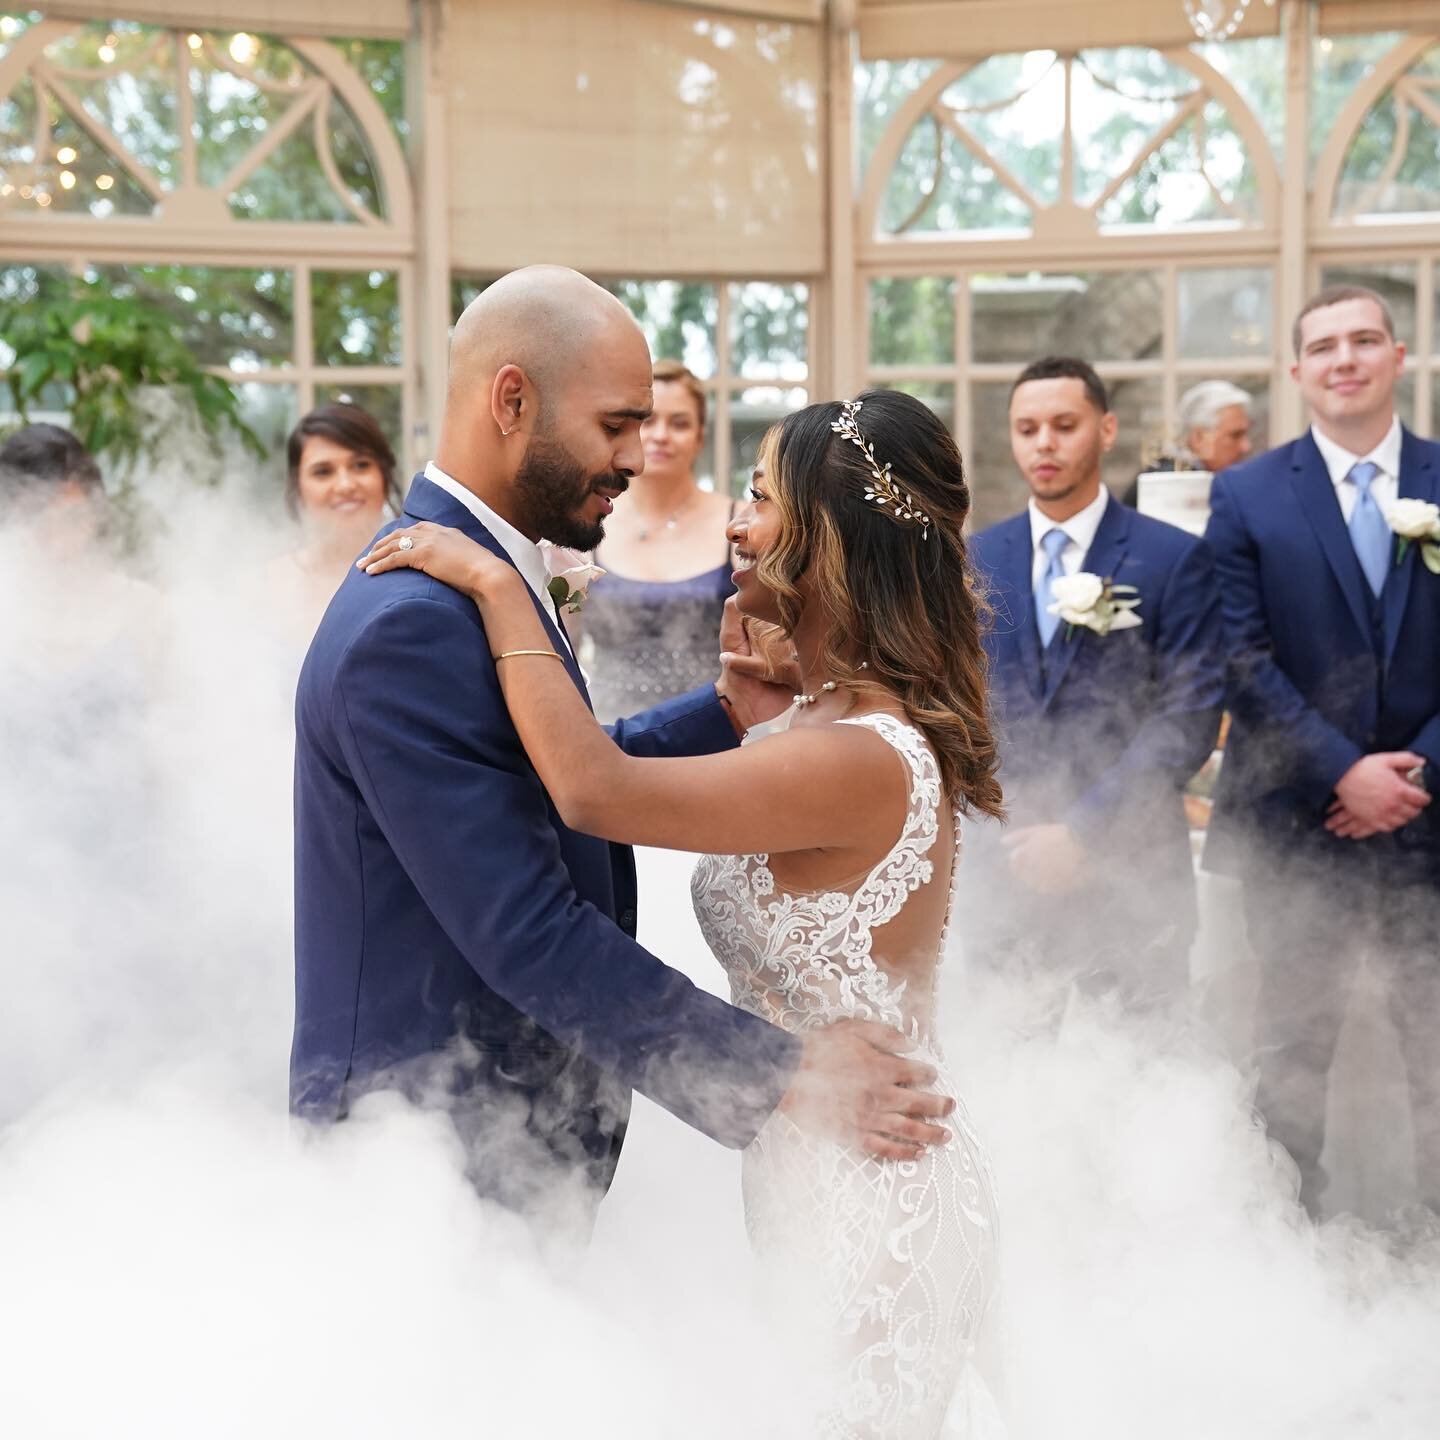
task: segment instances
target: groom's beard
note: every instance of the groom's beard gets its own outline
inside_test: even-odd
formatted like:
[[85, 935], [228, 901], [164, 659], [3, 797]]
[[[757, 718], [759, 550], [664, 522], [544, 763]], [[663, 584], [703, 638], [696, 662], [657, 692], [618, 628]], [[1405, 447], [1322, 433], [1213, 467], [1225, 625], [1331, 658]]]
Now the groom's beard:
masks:
[[611, 472], [592, 475], [559, 443], [537, 435], [531, 440], [515, 480], [518, 497], [530, 530], [559, 546], [585, 552], [593, 551], [604, 537], [604, 521], [588, 522], [580, 512], [591, 496], [602, 490], [621, 493], [628, 489], [629, 477]]

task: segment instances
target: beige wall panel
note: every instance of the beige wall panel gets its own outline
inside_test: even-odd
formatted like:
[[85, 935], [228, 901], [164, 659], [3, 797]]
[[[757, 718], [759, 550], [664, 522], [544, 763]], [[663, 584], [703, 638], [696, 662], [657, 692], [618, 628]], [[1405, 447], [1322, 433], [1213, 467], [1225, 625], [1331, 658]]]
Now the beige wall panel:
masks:
[[821, 155], [822, 35], [819, 27], [755, 21], [634, 0], [486, 0], [450, 0], [443, 39], [448, 144], [450, 246], [454, 268], [492, 272], [539, 260], [567, 263], [598, 274], [711, 274], [808, 275], [824, 270], [825, 238]]
[[1339, 34], [1384, 31], [1440, 31], [1440, 0], [1321, 0], [1319, 7], [1319, 27], [1322, 33]]
[[[1124, 45], [1176, 46], [1195, 40], [1179, 0], [861, 0], [859, 23], [861, 58], [963, 58], [1034, 49], [1077, 50], [1081, 48]], [[1237, 33], [1241, 37], [1277, 34], [1279, 10], [1255, 1]]]
[[824, 14], [824, 0], [725, 0], [722, 4], [706, 5], [694, 0], [656, 0], [656, 2], [714, 14], [723, 12], [754, 17], [803, 21], [821, 21]]
[[406, 38], [409, 31], [408, 0], [120, 0], [108, 5], [90, 0], [52, 0], [42, 8], [55, 18], [108, 19], [118, 13], [128, 20], [212, 29], [243, 29], [275, 34]]

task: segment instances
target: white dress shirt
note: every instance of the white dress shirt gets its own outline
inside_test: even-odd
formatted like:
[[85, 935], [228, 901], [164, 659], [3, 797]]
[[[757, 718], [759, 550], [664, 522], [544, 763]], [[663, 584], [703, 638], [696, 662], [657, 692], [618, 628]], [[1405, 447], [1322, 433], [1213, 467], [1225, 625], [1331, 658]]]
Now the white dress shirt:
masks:
[[1395, 416], [1385, 436], [1368, 455], [1360, 456], [1353, 454], [1312, 426], [1311, 433], [1325, 463], [1336, 492], [1344, 520], [1348, 526], [1358, 498], [1358, 488], [1347, 477], [1352, 467], [1362, 461], [1371, 461], [1379, 467], [1379, 472], [1371, 483], [1371, 494], [1382, 511], [1398, 498], [1398, 481], [1402, 436], [1400, 420]]
[[462, 504], [481, 522], [506, 552], [543, 606], [556, 621], [556, 627], [568, 645], [568, 638], [547, 588], [549, 576], [543, 553], [537, 543], [530, 540], [471, 491], [440, 469], [433, 460], [426, 464], [424, 476]]
[[1036, 588], [1049, 562], [1041, 541], [1052, 529], [1059, 528], [1068, 536], [1067, 543], [1060, 556], [1062, 569], [1067, 577], [1078, 572], [1085, 556], [1091, 548], [1110, 498], [1107, 488], [1102, 484], [1096, 498], [1082, 510], [1065, 521], [1055, 521], [1044, 515], [1034, 500], [1030, 500], [1028, 507], [1031, 531], [1033, 559], [1032, 570], [1032, 591]]

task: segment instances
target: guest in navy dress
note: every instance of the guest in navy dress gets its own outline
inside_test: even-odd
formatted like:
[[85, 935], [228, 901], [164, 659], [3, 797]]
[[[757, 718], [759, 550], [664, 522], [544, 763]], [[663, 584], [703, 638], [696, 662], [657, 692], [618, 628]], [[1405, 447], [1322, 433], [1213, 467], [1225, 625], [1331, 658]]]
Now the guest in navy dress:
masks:
[[704, 445], [707, 399], [703, 384], [681, 363], [662, 359], [654, 366], [654, 412], [642, 427], [645, 466], [609, 520], [605, 542], [594, 558], [607, 573], [591, 586], [581, 621], [588, 647], [587, 668], [597, 717], [607, 723], [717, 679], [719, 672], [718, 632], [725, 601], [733, 591], [732, 564], [725, 532], [735, 506], [731, 496], [702, 489], [694, 473]]

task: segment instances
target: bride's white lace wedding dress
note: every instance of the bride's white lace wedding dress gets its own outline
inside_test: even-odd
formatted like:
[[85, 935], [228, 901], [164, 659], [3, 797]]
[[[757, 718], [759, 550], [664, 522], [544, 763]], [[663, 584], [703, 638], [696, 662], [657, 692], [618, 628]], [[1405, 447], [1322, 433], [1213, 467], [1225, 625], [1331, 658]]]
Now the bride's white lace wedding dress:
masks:
[[691, 882], [696, 911], [708, 944], [728, 973], [734, 1003], [797, 1033], [852, 1016], [894, 1025], [912, 1037], [916, 1053], [940, 1070], [939, 1088], [958, 1100], [946, 1124], [953, 1138], [913, 1162], [880, 1161], [861, 1151], [806, 1135], [778, 1111], [743, 1154], [743, 1182], [747, 1227], [765, 1273], [807, 1317], [801, 1352], [816, 1363], [825, 1400], [818, 1434], [838, 1440], [940, 1440], [996, 1430], [994, 1421], [968, 1418], [989, 1405], [971, 1361], [995, 1282], [996, 1206], [988, 1161], [936, 1044], [931, 1024], [934, 982], [948, 924], [948, 906], [916, 965], [912, 943], [904, 982], [887, 972], [874, 937], [931, 880], [948, 888], [953, 875], [935, 876], [931, 855], [943, 824], [955, 829], [955, 816], [943, 802], [938, 764], [921, 731], [892, 715], [871, 714], [836, 722], [870, 727], [900, 754], [911, 778], [905, 826], [893, 849], [852, 889], [801, 893], [778, 887], [767, 855], [702, 857]]

